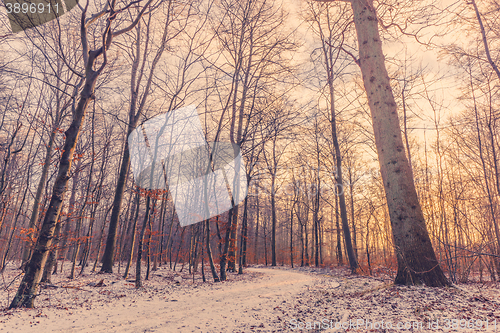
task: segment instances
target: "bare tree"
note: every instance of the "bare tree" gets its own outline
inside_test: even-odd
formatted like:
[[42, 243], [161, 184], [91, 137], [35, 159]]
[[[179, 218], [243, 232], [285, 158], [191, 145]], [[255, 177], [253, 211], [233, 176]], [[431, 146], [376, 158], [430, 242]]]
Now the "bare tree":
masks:
[[370, 109], [381, 173], [386, 194], [398, 263], [398, 273], [395, 280], [396, 284], [415, 284], [424, 283], [429, 286], [447, 286], [449, 282], [442, 271], [433, 249], [425, 221], [415, 188], [410, 167], [402, 138], [397, 109], [385, 63], [379, 31], [379, 21], [373, 0], [350, 0], [357, 36], [359, 57], [357, 61], [360, 67], [367, 98]]
[[[26, 272], [15, 296], [9, 308], [26, 307], [33, 307], [46, 261], [61, 208], [76, 145], [89, 103], [94, 99], [94, 90], [97, 80], [106, 66], [108, 58], [108, 51], [114, 38], [131, 30], [139, 21], [153, 0], [148, 1], [131, 24], [125, 28], [113, 31], [111, 26], [117, 15], [124, 10], [116, 8], [116, 1], [114, 0], [107, 4], [101, 12], [87, 18], [88, 3], [82, 12], [81, 21], [81, 38], [84, 67], [84, 74], [80, 74], [82, 87], [77, 105], [73, 111], [73, 119], [70, 126], [66, 131], [63, 152], [60, 159], [57, 177], [53, 186], [52, 195], [32, 256], [26, 267]], [[102, 45], [94, 50], [89, 50], [88, 31], [89, 26], [102, 16], [106, 16], [106, 27], [100, 38], [102, 38]], [[101, 56], [103, 59], [99, 65], [97, 61]]]
[[[356, 272], [358, 265], [356, 256], [351, 238], [351, 234], [349, 227], [343, 177], [342, 155], [338, 137], [337, 112], [335, 98], [335, 80], [339, 74], [339, 70], [341, 70], [347, 66], [344, 61], [340, 58], [341, 51], [344, 47], [345, 36], [350, 24], [350, 17], [346, 18], [346, 8], [342, 5], [335, 8], [328, 6], [322, 6], [318, 8], [311, 3], [310, 9], [315, 32], [319, 37], [321, 41], [322, 64], [326, 74], [327, 101], [329, 110], [329, 114], [327, 117], [331, 125], [331, 139], [334, 147], [333, 156], [335, 163], [335, 179], [343, 231], [349, 264], [352, 272]], [[334, 15], [335, 9], [338, 9], [337, 16]]]
[[[245, 142], [249, 140], [256, 129], [255, 125], [261, 117], [255, 106], [261, 98], [266, 98], [271, 94], [267, 91], [273, 85], [283, 83], [289, 75], [290, 67], [283, 55], [288, 51], [293, 50], [295, 46], [289, 33], [284, 32], [284, 25], [286, 14], [281, 1], [249, 0], [242, 1], [230, 0], [216, 1], [216, 8], [213, 23], [213, 30], [219, 41], [221, 52], [208, 59], [218, 71], [216, 84], [222, 85], [214, 92], [224, 116], [219, 121], [229, 125], [220, 135], [244, 149]], [[236, 268], [237, 240], [237, 234], [239, 219], [239, 210], [236, 206], [229, 213], [224, 246], [220, 261], [221, 265], [221, 280], [225, 280], [226, 262], [228, 270], [234, 272]], [[225, 81], [219, 80], [219, 76], [223, 77]]]

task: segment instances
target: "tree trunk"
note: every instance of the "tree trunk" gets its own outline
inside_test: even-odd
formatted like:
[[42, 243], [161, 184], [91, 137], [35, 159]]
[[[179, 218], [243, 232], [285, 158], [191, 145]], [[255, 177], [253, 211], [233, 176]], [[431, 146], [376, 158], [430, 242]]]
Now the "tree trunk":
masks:
[[201, 265], [202, 281], [205, 282], [206, 282], [205, 272], [204, 267], [204, 247], [203, 245], [205, 237], [205, 224], [203, 224], [202, 234], [201, 239]]
[[338, 200], [338, 196], [335, 196], [336, 205], [335, 208], [336, 231], [337, 249], [337, 256], [338, 264], [339, 266], [343, 265], [343, 259], [342, 246], [340, 229], [339, 212], [338, 206], [339, 206]]
[[414, 184], [402, 139], [397, 109], [385, 64], [381, 40], [379, 35], [377, 15], [372, 0], [351, 0], [359, 48], [359, 61], [366, 93], [372, 117], [375, 140], [378, 153], [380, 168], [387, 200], [394, 239], [398, 264], [398, 272], [395, 280], [395, 284], [417, 284], [424, 283], [429, 286], [446, 286], [450, 284], [442, 271], [434, 253]]
[[239, 261], [238, 274], [243, 274], [243, 267], [246, 266], [246, 252], [247, 234], [248, 204], [248, 196], [245, 197], [244, 206], [244, 211], [243, 215], [242, 228], [240, 242], [240, 248]]
[[57, 260], [58, 248], [59, 237], [61, 228], [61, 223], [60, 218], [56, 226], [54, 234], [54, 242], [53, 242], [51, 251], [50, 251], [48, 260], [43, 272], [42, 279], [41, 281], [44, 282], [51, 283], [51, 276], [53, 272], [53, 269], [55, 265]]
[[61, 268], [60, 272], [62, 273], [64, 263], [67, 258], [69, 251], [70, 247], [68, 240], [72, 231], [72, 225], [73, 219], [76, 215], [75, 211], [76, 195], [78, 187], [78, 181], [80, 174], [80, 168], [81, 160], [79, 160], [74, 172], [72, 179], [72, 188], [67, 210], [66, 217], [64, 224], [64, 228], [61, 239], [61, 246], [59, 247], [61, 250], [60, 258], [62, 259], [61, 264]]
[[159, 255], [158, 262], [158, 266], [162, 266], [163, 254], [164, 238], [166, 214], [166, 208], [167, 196], [165, 195], [164, 194], [160, 212], [161, 232], [159, 238], [159, 250], [158, 257]]
[[254, 263], [257, 264], [259, 263], [259, 255], [258, 251], [259, 247], [259, 227], [260, 221], [259, 217], [260, 213], [259, 198], [259, 188], [260, 187], [256, 186], [256, 202], [255, 206], [256, 210], [255, 215], [256, 215], [255, 222], [254, 251]]
[[[304, 227], [301, 222], [300, 224], [300, 228], [301, 244], [301, 262], [300, 267], [304, 267], [305, 264], [304, 259], [304, 249], [305, 245], [304, 240]], [[299, 216], [297, 213], [297, 217], [299, 218]], [[299, 221], [300, 223], [300, 220]]]
[[90, 256], [92, 246], [92, 242], [95, 218], [96, 214], [97, 204], [93, 206], [91, 214], [87, 234], [85, 241], [85, 245], [83, 253], [83, 259], [82, 257], [81, 267], [79, 275], [82, 275], [86, 266], [88, 266], [88, 260]]
[[126, 139], [136, 126], [137, 118], [136, 118], [129, 123], [122, 160], [121, 162], [121, 166], [114, 197], [108, 233], [105, 250], [102, 261], [101, 273], [112, 273], [113, 263], [116, 241], [116, 234], [118, 227], [118, 223], [125, 185], [130, 165], [129, 161], [130, 157], [128, 146], [128, 140]]
[[347, 215], [347, 210], [345, 196], [345, 192], [343, 180], [343, 174], [342, 159], [339, 142], [338, 141], [336, 121], [335, 104], [335, 95], [333, 83], [333, 78], [331, 73], [332, 69], [328, 70], [328, 77], [330, 96], [330, 121], [331, 125], [332, 139], [335, 151], [336, 171], [336, 189], [338, 198], [338, 202], [340, 210], [340, 214], [346, 249], [351, 271], [354, 273], [358, 269], [358, 265], [351, 238]]
[[135, 287], [138, 288], [142, 287], [141, 276], [141, 268], [143, 248], [143, 243], [145, 231], [148, 223], [150, 208], [150, 202], [151, 194], [147, 193], [146, 204], [146, 211], [144, 217], [140, 235], [138, 241], [138, 248], [136, 266], [136, 274]]
[[[17, 212], [16, 216], [13, 217], [14, 219], [11, 226], [11, 231], [7, 241], [5, 253], [4, 253], [2, 261], [0, 265], [0, 273], [3, 273], [6, 267], [7, 263], [8, 256], [11, 249], [12, 243], [18, 222], [20, 221], [20, 217], [22, 213], [23, 206], [26, 199], [29, 186], [26, 186], [26, 188], [23, 195], [23, 198], [19, 206], [18, 212]], [[27, 184], [29, 184], [30, 174], [31, 167], [28, 167], [28, 171], [26, 181]], [[8, 233], [8, 231], [7, 230], [6, 233], [6, 237]], [[17, 207], [17, 202], [16, 205]]]
[[275, 192], [275, 174], [272, 174], [271, 193], [270, 192], [271, 200], [271, 213], [272, 221], [271, 240], [272, 266], [276, 266], [276, 224], [277, 220], [276, 213]]
[[290, 257], [291, 267], [294, 268], [294, 264], [293, 245], [293, 216], [294, 216], [293, 212], [295, 205], [295, 198], [294, 198], [290, 212]]
[[493, 60], [491, 56], [489, 48], [489, 44], [486, 35], [486, 31], [483, 24], [480, 12], [479, 11], [475, 0], [471, 0], [469, 3], [473, 5], [476, 17], [478, 21], [480, 28], [483, 44], [485, 51], [486, 56], [489, 63], [495, 72], [498, 78], [500, 79], [500, 71], [498, 67], [494, 61]]
[[[170, 20], [168, 14], [160, 43], [160, 46], [157, 51], [151, 65], [142, 97], [139, 99], [139, 91], [141, 79], [144, 74], [144, 66], [146, 59], [144, 58], [141, 69], [139, 71], [141, 52], [140, 48], [141, 42], [141, 28], [139, 24], [137, 27], [137, 39], [135, 59], [132, 64], [131, 83], [131, 101], [129, 111], [129, 117], [127, 129], [127, 134], [124, 138], [125, 143], [119, 176], [114, 197], [113, 204], [105, 250], [102, 261], [101, 273], [112, 273], [113, 262], [116, 243], [116, 235], [124, 191], [130, 166], [130, 155], [128, 147], [128, 137], [136, 127], [149, 95], [151, 85], [155, 70], [160, 58], [167, 46], [166, 39]], [[169, 1], [167, 14], [169, 13], [173, 1]], [[148, 54], [147, 45], [143, 53]], [[146, 41], [150, 35], [146, 34]]]
[[205, 220], [206, 226], [206, 244], [207, 254], [214, 282], [219, 282], [220, 280], [218, 275], [217, 274], [213, 259], [210, 243], [210, 229], [209, 220]]
[[267, 267], [268, 263], [268, 259], [267, 246], [267, 230], [266, 232], [267, 226], [267, 218], [264, 218], [263, 230], [264, 246], [264, 250], [265, 264]]
[[[307, 268], [310, 264], [309, 255], [309, 246], [308, 227], [308, 216], [306, 215], [306, 218], [304, 222], [304, 236], [305, 240], [304, 247], [304, 264]], [[305, 213], [308, 214], [307, 212]]]
[[232, 222], [231, 220], [229, 242], [227, 258], [227, 270], [231, 272], [236, 272], [236, 267], [235, 265], [236, 261], [237, 245], [238, 247], [237, 240], [238, 219], [239, 215], [239, 207], [235, 206], [233, 209]]
[[89, 102], [93, 99], [94, 87], [100, 72], [96, 72], [91, 69], [95, 58], [89, 60], [85, 85], [81, 93], [81, 96], [75, 111], [71, 125], [65, 133], [65, 140], [56, 180], [53, 187], [52, 196], [31, 258], [26, 267], [26, 271], [15, 296], [9, 308], [25, 307], [32, 308], [34, 305], [34, 300], [38, 292], [39, 285], [52, 241], [56, 225], [60, 212], [69, 177], [74, 151]]
[[[32, 211], [29, 223], [28, 224], [28, 229], [33, 229], [38, 219], [40, 208], [40, 203], [42, 196], [44, 187], [47, 179], [49, 168], [51, 163], [50, 162], [54, 144], [55, 143], [56, 129], [59, 124], [59, 117], [57, 117], [53, 127], [49, 138], [49, 142], [46, 149], [46, 154], [36, 193], [32, 208]], [[29, 259], [30, 255], [30, 248], [28, 244], [26, 244], [23, 253], [21, 266], [24, 267]], [[59, 116], [59, 111], [56, 115]]]
[[[352, 244], [354, 251], [356, 260], [358, 260], [358, 254], [357, 237], [357, 233], [355, 219], [354, 198], [353, 192], [354, 190], [354, 183], [352, 177], [352, 170], [349, 168], [348, 170], [350, 193], [349, 197], [350, 203], [351, 222], [352, 228]], [[411, 164], [410, 166], [410, 171], [411, 169]]]
[[133, 220], [133, 224], [131, 232], [130, 249], [128, 256], [127, 261], [125, 272], [123, 276], [124, 279], [127, 279], [132, 261], [133, 260], [134, 246], [136, 238], [136, 231], [138, 218], [140, 207], [140, 197], [139, 192], [137, 192], [135, 200], [135, 211]]
[[[147, 254], [147, 268], [146, 273], [145, 280], [149, 280], [150, 268], [151, 260], [151, 245], [153, 228], [153, 224], [152, 222], [153, 216], [151, 216], [148, 221], [148, 227], [149, 231], [148, 235]], [[154, 212], [155, 211], [156, 199], [154, 199], [153, 202], [153, 206], [151, 210]]]
[[221, 253], [220, 260], [220, 281], [225, 281], [227, 276], [226, 273], [226, 265], [228, 256], [229, 242], [232, 223], [234, 210], [238, 207], [234, 207], [229, 210], [228, 216], [228, 220], [226, 226], [226, 230], [224, 246], [223, 252]]
[[[320, 260], [320, 247], [321, 245], [319, 211], [320, 207], [320, 189], [319, 168], [318, 164], [318, 173], [317, 186], [314, 201], [313, 219], [314, 227], [314, 237], [315, 249], [314, 247], [315, 255], [315, 266], [319, 268]], [[318, 163], [319, 161], [319, 155], [318, 157]]]

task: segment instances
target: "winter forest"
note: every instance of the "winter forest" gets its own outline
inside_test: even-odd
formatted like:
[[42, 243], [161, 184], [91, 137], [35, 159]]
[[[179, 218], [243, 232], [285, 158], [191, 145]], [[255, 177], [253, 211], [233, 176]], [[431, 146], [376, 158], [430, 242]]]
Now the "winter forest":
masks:
[[[57, 331], [59, 318], [71, 311], [93, 311], [97, 315], [82, 316], [78, 325], [60, 321], [61, 332], [265, 332], [304, 329], [335, 331], [334, 322], [362, 320], [355, 330], [395, 332], [401, 329], [374, 325], [398, 307], [390, 321], [411, 320], [412, 331], [438, 331], [447, 328], [470, 332], [500, 329], [500, 139], [500, 2], [496, 0], [153, 0], [33, 1], [5, 0], [0, 10], [0, 329], [10, 332]], [[128, 137], [154, 118], [192, 105], [196, 109], [206, 142], [226, 142], [239, 147], [248, 191], [226, 211], [182, 227], [171, 182], [164, 188], [145, 187], [133, 174], [134, 155]], [[141, 321], [136, 311], [118, 306], [160, 296], [163, 302]], [[197, 306], [174, 313], [169, 326], [159, 319], [169, 311], [164, 302], [170, 297], [174, 308], [193, 301]], [[22, 21], [22, 12], [35, 22], [37, 15], [52, 8], [54, 15], [42, 23]], [[98, 307], [116, 321], [97, 321]], [[365, 317], [368, 305], [378, 311], [372, 318]], [[266, 289], [270, 296], [260, 304]]]

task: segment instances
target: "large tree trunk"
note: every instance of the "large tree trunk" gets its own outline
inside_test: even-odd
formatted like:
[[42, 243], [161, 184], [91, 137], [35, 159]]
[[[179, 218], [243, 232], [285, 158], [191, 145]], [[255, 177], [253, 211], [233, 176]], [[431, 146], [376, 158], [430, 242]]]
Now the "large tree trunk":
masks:
[[58, 251], [58, 245], [61, 226], [61, 222], [59, 218], [59, 222], [56, 225], [55, 231], [54, 234], [54, 242], [53, 242], [51, 251], [50, 251], [48, 259], [43, 272], [42, 279], [41, 281], [44, 282], [51, 283], [51, 278], [55, 264], [56, 264]]
[[[56, 129], [59, 124], [59, 116], [53, 124], [53, 127], [49, 138], [49, 142], [46, 149], [46, 154], [41, 174], [32, 208], [32, 211], [29, 223], [28, 224], [28, 229], [33, 229], [38, 219], [40, 208], [40, 204], [44, 188], [47, 178], [50, 166], [50, 162], [55, 140], [56, 133]], [[21, 266], [24, 267], [30, 257], [30, 248], [27, 242], [23, 251], [22, 262]], [[57, 117], [60, 113], [58, 111]]]
[[[94, 87], [99, 73], [88, 69], [85, 85], [82, 91], [71, 125], [65, 133], [65, 141], [60, 161], [58, 173], [53, 188], [52, 196], [31, 258], [27, 264], [25, 274], [16, 294], [9, 308], [25, 307], [32, 308], [34, 305], [34, 300], [38, 292], [39, 285], [52, 242], [56, 225], [60, 212], [69, 177], [74, 151], [89, 102], [93, 97]], [[93, 59], [89, 60], [89, 64], [93, 64]]]
[[446, 286], [450, 284], [443, 273], [434, 253], [414, 184], [411, 171], [402, 139], [397, 109], [385, 64], [381, 40], [379, 35], [377, 15], [372, 0], [352, 0], [351, 5], [353, 10], [359, 48], [359, 63], [371, 113], [381, 172], [389, 210], [398, 263], [398, 272], [395, 280], [395, 284], [417, 284], [424, 283], [429, 286]]
[[[131, 25], [116, 32], [111, 32], [111, 25], [116, 16], [114, 9], [115, 1], [111, 2], [110, 15], [107, 19], [106, 28], [103, 34], [103, 44], [98, 50], [89, 50], [86, 20], [87, 5], [84, 9], [81, 19], [81, 36], [82, 50], [85, 69], [84, 83], [77, 106], [74, 110], [71, 124], [65, 133], [65, 139], [57, 175], [53, 187], [51, 199], [47, 210], [30, 260], [27, 264], [24, 277], [9, 308], [26, 307], [33, 308], [34, 300], [38, 292], [39, 285], [52, 242], [56, 225], [61, 209], [70, 173], [73, 156], [87, 108], [91, 100], [95, 98], [94, 93], [95, 85], [98, 78], [107, 64], [107, 52], [112, 42], [112, 38], [129, 31], [137, 24], [152, 0], [149, 0]], [[98, 70], [94, 70], [95, 61], [101, 55], [103, 59]]]
[[80, 175], [80, 171], [81, 159], [80, 159], [75, 169], [72, 179], [72, 188], [67, 210], [65, 222], [63, 223], [64, 229], [60, 237], [61, 241], [60, 240], [61, 245], [58, 247], [61, 249], [61, 253], [59, 256], [61, 259], [60, 271], [62, 274], [64, 263], [68, 256], [71, 245], [69, 245], [69, 240], [72, 227], [73, 219], [76, 215], [75, 208], [77, 188], [78, 188], [78, 180]]

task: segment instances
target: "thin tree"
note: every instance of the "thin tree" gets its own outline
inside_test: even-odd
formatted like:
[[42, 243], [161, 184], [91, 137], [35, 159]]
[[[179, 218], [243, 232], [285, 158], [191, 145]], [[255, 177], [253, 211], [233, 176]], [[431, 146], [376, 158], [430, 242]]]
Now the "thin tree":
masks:
[[[343, 175], [342, 154], [338, 136], [337, 113], [335, 101], [335, 80], [339, 74], [338, 72], [346, 66], [340, 57], [341, 51], [344, 47], [345, 35], [350, 22], [345, 20], [345, 15], [343, 6], [339, 9], [337, 16], [333, 15], [331, 6], [318, 9], [311, 5], [310, 9], [315, 32], [319, 37], [321, 41], [320, 49], [322, 54], [321, 60], [322, 66], [325, 70], [327, 83], [326, 86], [327, 91], [326, 93], [329, 113], [326, 117], [330, 123], [331, 140], [334, 148], [332, 153], [335, 167], [335, 187], [338, 204], [340, 211], [340, 216], [347, 254], [351, 271], [356, 272], [358, 268], [358, 264], [351, 237], [351, 233], [349, 227]], [[340, 249], [340, 257], [339, 262], [342, 261], [342, 255]]]

